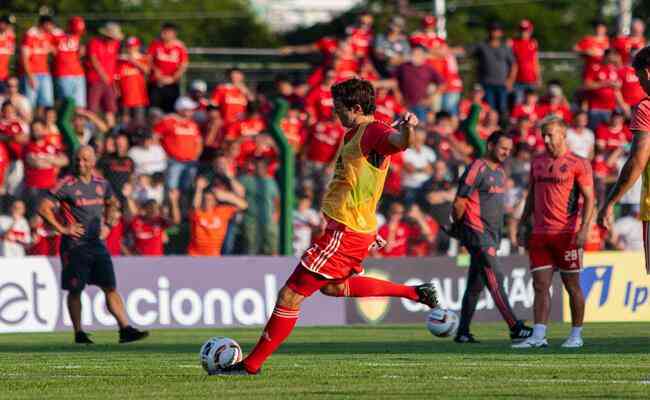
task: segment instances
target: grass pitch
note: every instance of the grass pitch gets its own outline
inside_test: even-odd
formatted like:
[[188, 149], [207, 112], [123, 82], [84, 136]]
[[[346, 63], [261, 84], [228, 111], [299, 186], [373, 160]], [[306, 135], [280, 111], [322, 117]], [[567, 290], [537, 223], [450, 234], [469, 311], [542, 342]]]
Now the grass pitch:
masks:
[[71, 334], [20, 334], [0, 335], [0, 399], [93, 399], [154, 398], [158, 399], [229, 398], [299, 399], [312, 398], [344, 399], [531, 398], [650, 398], [650, 323], [589, 324], [585, 326], [585, 348], [577, 350], [563, 350], [559, 346], [569, 330], [569, 325], [556, 324], [549, 328], [550, 349], [510, 350], [504, 324], [475, 324], [474, 333], [483, 343], [475, 345], [457, 345], [450, 339], [433, 338], [422, 325], [299, 328], [263, 369], [263, 375], [255, 377], [207, 377], [199, 365], [198, 352], [202, 343], [212, 335], [232, 336], [248, 353], [257, 339], [260, 329], [198, 330], [154, 330], [151, 337], [141, 343], [118, 345], [116, 332], [98, 332], [92, 337], [98, 343], [92, 347], [71, 344]]

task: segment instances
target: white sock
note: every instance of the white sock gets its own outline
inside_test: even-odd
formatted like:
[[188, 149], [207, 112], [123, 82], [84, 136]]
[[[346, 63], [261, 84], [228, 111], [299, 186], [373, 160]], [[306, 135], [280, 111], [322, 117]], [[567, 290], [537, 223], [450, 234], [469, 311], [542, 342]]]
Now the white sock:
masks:
[[581, 336], [582, 330], [582, 326], [577, 326], [579, 327], [573, 326], [575, 327], [572, 327], [570, 335], [572, 337], [580, 338]]
[[544, 339], [546, 335], [546, 325], [544, 324], [534, 324], [533, 329], [533, 334], [532, 336], [538, 339]]

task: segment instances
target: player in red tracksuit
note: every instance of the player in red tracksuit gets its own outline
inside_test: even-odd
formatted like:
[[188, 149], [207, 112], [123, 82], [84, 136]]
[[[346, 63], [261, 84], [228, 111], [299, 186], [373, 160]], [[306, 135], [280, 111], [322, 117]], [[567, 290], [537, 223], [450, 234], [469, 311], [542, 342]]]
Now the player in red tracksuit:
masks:
[[534, 159], [531, 164], [530, 180], [527, 201], [520, 223], [518, 236], [520, 243], [526, 243], [527, 229], [530, 217], [533, 216], [532, 234], [527, 242], [535, 293], [533, 335], [521, 343], [511, 346], [515, 348], [547, 347], [546, 326], [550, 312], [550, 289], [554, 271], [559, 270], [565, 287], [569, 295], [573, 328], [569, 337], [562, 346], [571, 348], [582, 347], [583, 343], [581, 335], [585, 303], [579, 280], [582, 267], [582, 258], [583, 248], [588, 236], [594, 209], [593, 177], [589, 161], [570, 152], [566, 142], [566, 125], [562, 119], [554, 115], [544, 120], [541, 126], [546, 152]]

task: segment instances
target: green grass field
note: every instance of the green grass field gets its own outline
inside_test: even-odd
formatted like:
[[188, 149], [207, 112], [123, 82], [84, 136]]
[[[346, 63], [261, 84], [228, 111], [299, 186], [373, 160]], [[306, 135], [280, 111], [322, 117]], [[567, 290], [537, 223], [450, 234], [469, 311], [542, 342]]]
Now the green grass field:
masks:
[[137, 344], [117, 345], [115, 332], [99, 332], [93, 335], [97, 345], [80, 347], [70, 343], [71, 334], [20, 334], [0, 335], [0, 399], [33, 399], [180, 398], [259, 398], [290, 399], [323, 398], [373, 399], [454, 398], [650, 398], [650, 323], [615, 323], [609, 324], [590, 324], [585, 327], [585, 348], [575, 351], [562, 350], [559, 346], [570, 327], [559, 324], [550, 327], [550, 349], [511, 350], [502, 324], [476, 324], [474, 332], [483, 342], [477, 345], [457, 345], [449, 339], [433, 338], [424, 327], [415, 325], [374, 327], [360, 326], [336, 328], [300, 328], [265, 366], [260, 377], [208, 377], [197, 363], [200, 345], [210, 336], [223, 335], [236, 338], [248, 352], [257, 339], [259, 329], [201, 330], [156, 330], [148, 340]]

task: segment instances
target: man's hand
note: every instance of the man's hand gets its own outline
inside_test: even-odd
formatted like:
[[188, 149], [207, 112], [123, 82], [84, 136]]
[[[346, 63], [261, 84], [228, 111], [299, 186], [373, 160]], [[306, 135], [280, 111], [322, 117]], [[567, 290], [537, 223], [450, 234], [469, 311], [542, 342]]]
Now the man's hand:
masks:
[[209, 186], [209, 182], [208, 181], [205, 177], [201, 176], [196, 180], [196, 190], [199, 191], [203, 191]]
[[583, 249], [587, 239], [589, 233], [589, 229], [587, 228], [579, 231], [576, 237], [576, 247], [579, 249]]
[[597, 218], [597, 224], [601, 226], [611, 232], [613, 225], [614, 218], [613, 205], [606, 204], [599, 212]]
[[419, 123], [419, 121], [416, 115], [412, 113], [408, 112], [406, 112], [402, 118], [394, 123], [393, 122], [393, 127], [403, 127], [416, 128]]
[[73, 223], [65, 228], [61, 233], [62, 234], [68, 236], [70, 236], [77, 239], [84, 235], [85, 231], [85, 230], [81, 224], [77, 223]]
[[125, 183], [122, 189], [122, 195], [127, 199], [129, 199], [133, 193], [133, 188], [131, 184], [129, 183]]
[[27, 79], [28, 85], [34, 90], [36, 90], [38, 84], [34, 76], [33, 75], [29, 75]]

